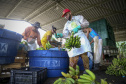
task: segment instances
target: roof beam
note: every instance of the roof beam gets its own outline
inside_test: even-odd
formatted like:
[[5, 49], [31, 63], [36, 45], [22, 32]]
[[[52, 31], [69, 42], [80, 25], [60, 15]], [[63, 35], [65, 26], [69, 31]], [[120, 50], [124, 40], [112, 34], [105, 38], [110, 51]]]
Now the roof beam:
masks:
[[[55, 3], [52, 4], [52, 5], [48, 7], [43, 11], [39, 13], [39, 14], [35, 16], [31, 19], [28, 21], [30, 21], [41, 15], [51, 9], [57, 4]], [[59, 4], [61, 2], [60, 0]], [[62, 0], [62, 1], [63, 1], [64, 0]]]
[[120, 34], [113, 34], [116, 36], [114, 37], [119, 36], [126, 36], [126, 33], [118, 33]]
[[79, 12], [77, 12], [73, 14], [77, 14], [86, 10], [90, 9], [90, 8], [98, 6], [104, 3], [106, 3], [111, 1], [113, 0], [104, 0], [100, 2], [95, 4], [91, 5], [90, 6], [78, 11]]
[[93, 4], [88, 4], [84, 2], [80, 1], [72, 0], [67, 0], [70, 1], [82, 4], [91, 5]]
[[13, 11], [17, 8], [22, 1], [23, 0], [20, 0], [14, 7], [8, 14], [6, 17], [7, 18], [11, 15]]
[[[41, 4], [41, 6], [37, 8], [31, 13], [27, 15], [24, 19], [25, 20], [26, 20], [31, 16], [33, 15], [44, 6], [42, 5], [48, 3], [50, 0], [46, 0], [45, 2]], [[48, 1], [48, 2], [47, 2], [47, 1]]]
[[[111, 11], [115, 13], [118, 13], [118, 11], [112, 10], [111, 9], [108, 9], [100, 6], [98, 5], [94, 7], [100, 8], [100, 9], [108, 10], [108, 11]], [[81, 1], [75, 1], [75, 0], [68, 0], [73, 2], [76, 2], [76, 3], [86, 4], [86, 5], [92, 5], [92, 4], [88, 4]], [[109, 1], [109, 0], [108, 0]], [[111, 0], [110, 0], [111, 1]]]
[[126, 31], [117, 31], [115, 32], [113, 33], [115, 34], [126, 33]]
[[[88, 4], [81, 1], [69, 0], [70, 1], [82, 4], [90, 5], [91, 6], [93, 4]], [[96, 6], [95, 7], [106, 10], [115, 12], [116, 13], [118, 12], [113, 10], [112, 10], [102, 7], [98, 5]]]
[[89, 20], [90, 22], [103, 18], [107, 18], [107, 17], [115, 15], [119, 13], [125, 13], [126, 11], [126, 10], [121, 10], [123, 11], [118, 11], [117, 13], [113, 13], [105, 15], [95, 18], [91, 20]]
[[[60, 3], [61, 2], [57, 2], [59, 6], [63, 8], [63, 9], [67, 8]], [[61, 0], [63, 1], [65, 0]]]
[[55, 5], [55, 4], [54, 2], [51, 6], [50, 8], [50, 6], [45, 9], [45, 10], [41, 12], [37, 15], [33, 17], [34, 18], [27, 20], [30, 21], [34, 19], [43, 14], [47, 11], [54, 7]]
[[112, 30], [115, 32], [122, 31], [126, 31], [126, 27], [121, 27], [123, 28], [116, 28]]
[[120, 35], [115, 35], [115, 39], [116, 38], [126, 37], [126, 34], [118, 34]]
[[[93, 7], [107, 2], [112, 1], [110, 0], [105, 0], [103, 1], [98, 3], [87, 7], [83, 9], [73, 13], [73, 15], [81, 12], [89, 9]], [[43, 26], [45, 26], [59, 21], [65, 19], [61, 17], [59, 18], [54, 20], [42, 25]], [[70, 0], [68, 0], [68, 1], [69, 1]]]
[[124, 38], [117, 38], [116, 41], [126, 41], [126, 40], [125, 36]]
[[111, 26], [116, 27], [126, 27], [126, 22], [124, 22], [120, 24], [111, 24]]

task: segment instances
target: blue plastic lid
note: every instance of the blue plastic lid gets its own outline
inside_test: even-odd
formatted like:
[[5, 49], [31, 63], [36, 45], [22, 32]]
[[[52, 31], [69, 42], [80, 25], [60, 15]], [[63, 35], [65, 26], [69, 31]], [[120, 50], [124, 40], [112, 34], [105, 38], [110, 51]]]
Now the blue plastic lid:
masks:
[[5, 29], [0, 29], [0, 38], [13, 39], [11, 40], [21, 41], [21, 40], [23, 36], [20, 34], [13, 31], [12, 31]]

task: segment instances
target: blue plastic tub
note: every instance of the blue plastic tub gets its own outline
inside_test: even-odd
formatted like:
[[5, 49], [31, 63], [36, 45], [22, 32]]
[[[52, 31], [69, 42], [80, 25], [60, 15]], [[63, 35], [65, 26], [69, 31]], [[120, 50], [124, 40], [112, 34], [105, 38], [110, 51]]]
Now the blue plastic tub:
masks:
[[63, 71], [63, 72], [67, 73], [69, 68], [69, 59], [68, 55], [66, 51], [51, 50], [33, 50], [28, 52], [29, 60], [29, 66], [32, 67], [47, 67], [47, 77], [57, 77], [62, 76], [61, 72]]
[[23, 36], [15, 32], [8, 30], [4, 29], [0, 29], [0, 64], [6, 64], [13, 63], [16, 55], [17, 55], [17, 51], [19, 43], [21, 42], [22, 37]]

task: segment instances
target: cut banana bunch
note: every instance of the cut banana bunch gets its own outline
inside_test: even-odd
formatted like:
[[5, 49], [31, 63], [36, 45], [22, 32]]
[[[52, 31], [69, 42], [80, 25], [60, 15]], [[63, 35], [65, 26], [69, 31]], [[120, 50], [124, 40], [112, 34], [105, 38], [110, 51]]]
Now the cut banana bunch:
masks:
[[107, 67], [106, 74], [120, 76], [125, 76], [126, 74], [126, 58], [115, 58], [112, 60], [112, 64], [111, 65]]
[[46, 48], [48, 51], [51, 47], [52, 49], [52, 46], [49, 42], [49, 40], [46, 44]]
[[74, 84], [76, 82], [71, 78], [60, 78], [56, 80], [53, 84]]
[[77, 75], [76, 74], [76, 71], [73, 67], [69, 66], [69, 70], [70, 68], [69, 73], [73, 76]]
[[72, 76], [79, 75], [80, 71], [79, 72], [79, 67], [80, 66], [76, 65], [76, 71], [73, 67], [69, 66], [70, 71], [69, 72]]
[[76, 65], [76, 75], [79, 75], [80, 73], [80, 69], [78, 65]]
[[87, 69], [85, 71], [90, 75], [85, 74], [81, 75], [80, 76], [81, 79], [78, 79], [78, 84], [95, 84], [95, 78], [96, 78], [94, 73]]
[[67, 78], [71, 78], [72, 76], [68, 73], [61, 72], [62, 75]]
[[81, 43], [80, 38], [79, 36], [75, 36], [74, 38], [74, 33], [72, 31], [72, 34], [69, 39], [66, 40], [65, 46], [68, 50], [69, 48], [69, 52], [72, 48], [76, 47], [74, 48], [80, 48], [81, 47]]
[[101, 84], [108, 84], [106, 80], [105, 82], [105, 79], [101, 79]]

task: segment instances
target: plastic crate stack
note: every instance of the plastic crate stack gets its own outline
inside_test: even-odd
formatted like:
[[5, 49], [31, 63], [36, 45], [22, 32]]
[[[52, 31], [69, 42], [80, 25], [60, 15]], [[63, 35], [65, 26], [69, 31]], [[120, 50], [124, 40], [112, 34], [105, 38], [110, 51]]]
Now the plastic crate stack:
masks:
[[44, 84], [45, 79], [46, 81], [47, 75], [47, 68], [37, 68], [33, 67], [35, 68], [31, 67], [25, 67], [27, 68], [17, 69], [11, 70], [11, 73], [10, 84]]

